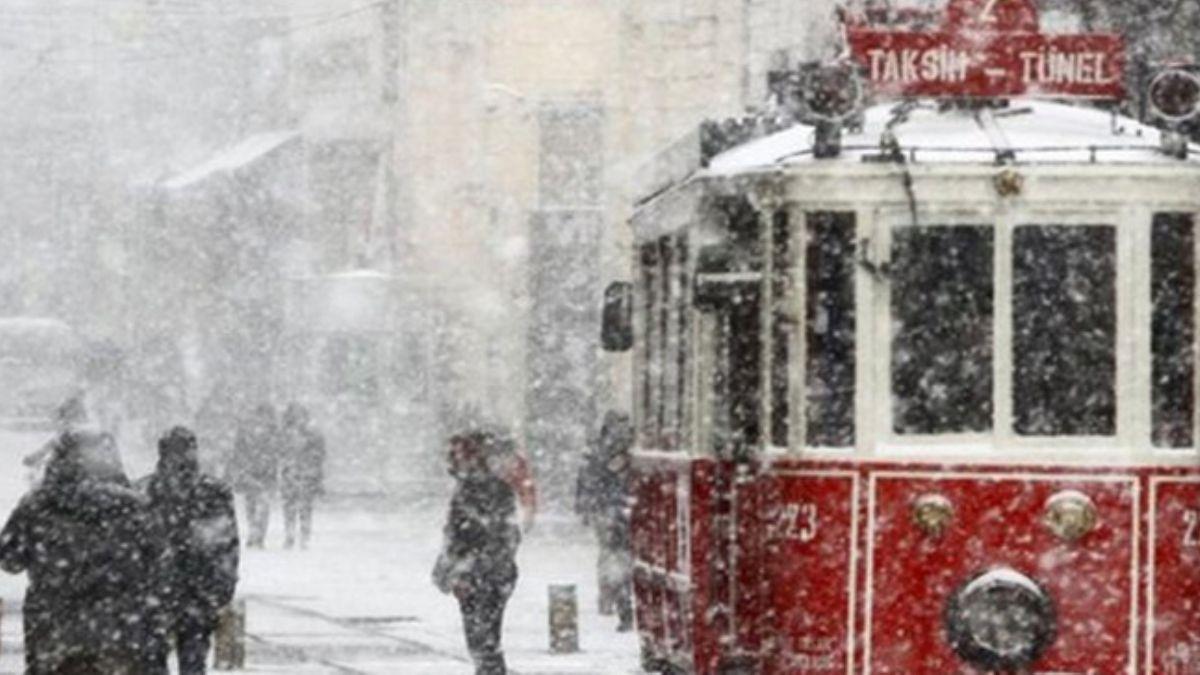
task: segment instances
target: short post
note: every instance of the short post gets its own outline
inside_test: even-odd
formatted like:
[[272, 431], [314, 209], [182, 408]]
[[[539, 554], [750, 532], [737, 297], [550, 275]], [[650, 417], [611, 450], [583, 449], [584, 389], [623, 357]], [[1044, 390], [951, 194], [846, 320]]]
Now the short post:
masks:
[[242, 670], [245, 666], [245, 626], [246, 612], [244, 599], [237, 599], [221, 609], [218, 614], [214, 640], [214, 670]]
[[549, 585], [549, 624], [550, 650], [554, 653], [573, 653], [579, 651], [576, 588], [573, 584]]

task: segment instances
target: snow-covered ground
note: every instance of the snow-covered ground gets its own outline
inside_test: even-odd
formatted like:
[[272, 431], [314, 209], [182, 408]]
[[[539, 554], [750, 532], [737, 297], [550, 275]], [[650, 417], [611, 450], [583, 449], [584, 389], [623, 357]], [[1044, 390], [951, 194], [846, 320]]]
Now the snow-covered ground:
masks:
[[[439, 548], [444, 502], [428, 499], [410, 504], [335, 500], [319, 506], [310, 550], [282, 550], [281, 520], [275, 510], [266, 550], [244, 551], [239, 595], [247, 601], [248, 671], [288, 673], [395, 673], [467, 675], [473, 672], [463, 643], [456, 603], [433, 588], [428, 575]], [[595, 547], [587, 531], [566, 517], [543, 516], [520, 550], [521, 577], [505, 618], [504, 645], [511, 670], [517, 674], [584, 673], [610, 674], [639, 672], [636, 635], [615, 633], [616, 617], [601, 617], [596, 612]], [[548, 652], [547, 585], [576, 584], [580, 609], [580, 652], [566, 656]], [[19, 601], [23, 594], [24, 578], [0, 574], [0, 596], [5, 604], [0, 630], [0, 674], [21, 673]], [[13, 470], [0, 471], [0, 510], [5, 518], [25, 488], [16, 448], [35, 447], [40, 438], [0, 438], [0, 464]]]

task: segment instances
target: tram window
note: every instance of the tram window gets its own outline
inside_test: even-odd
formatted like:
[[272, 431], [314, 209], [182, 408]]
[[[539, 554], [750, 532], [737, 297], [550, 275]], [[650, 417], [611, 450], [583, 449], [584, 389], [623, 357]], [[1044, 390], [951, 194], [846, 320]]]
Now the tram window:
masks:
[[771, 399], [771, 444], [780, 447], [787, 447], [789, 440], [790, 416], [789, 393], [789, 364], [794, 323], [789, 313], [792, 269], [791, 230], [786, 211], [775, 214], [772, 240], [773, 271], [771, 280], [774, 307], [772, 313], [772, 348], [770, 377]]
[[643, 361], [641, 391], [641, 416], [640, 423], [643, 447], [654, 447], [658, 436], [656, 407], [657, 361], [655, 354], [656, 350], [657, 318], [655, 314], [658, 292], [657, 282], [658, 266], [658, 252], [656, 242], [641, 245], [640, 254], [641, 278], [644, 302], [642, 310], [642, 355]]
[[688, 250], [687, 234], [681, 234], [676, 241], [676, 251], [675, 258], [677, 262], [676, 286], [677, 292], [674, 304], [677, 312], [677, 357], [676, 369], [677, 383], [676, 418], [679, 422], [679, 442], [684, 442], [685, 424], [688, 411], [685, 403], [687, 398], [688, 353], [690, 346], [688, 339], [690, 298], [687, 297], [689, 291]]
[[1029, 226], [1015, 227], [1013, 247], [1013, 403], [1015, 432], [1024, 435], [1114, 435], [1116, 426], [1115, 291], [1116, 261], [1115, 228], [1108, 226]]
[[674, 276], [672, 272], [673, 251], [671, 236], [663, 236], [658, 239], [658, 256], [659, 262], [658, 279], [660, 283], [660, 301], [657, 314], [658, 326], [659, 353], [656, 411], [659, 434], [655, 448], [669, 449], [674, 446], [674, 432], [677, 426], [673, 417], [675, 396], [673, 370], [675, 364], [674, 355], [675, 346], [671, 316], [676, 295], [673, 291]]
[[1194, 445], [1193, 428], [1195, 361], [1194, 342], [1195, 338], [1194, 309], [1196, 273], [1194, 220], [1190, 214], [1176, 213], [1155, 214], [1152, 225], [1152, 440], [1155, 447], [1186, 448]]
[[854, 265], [855, 217], [852, 212], [816, 212], [807, 214], [806, 272], [806, 441], [809, 446], [851, 447], [855, 440], [854, 415], [855, 383], [855, 336], [856, 314], [854, 290]]
[[898, 434], [922, 434], [982, 432], [992, 429], [993, 243], [993, 228], [984, 226], [933, 226], [896, 229], [893, 242], [891, 307], [894, 326], [891, 375], [894, 432]]

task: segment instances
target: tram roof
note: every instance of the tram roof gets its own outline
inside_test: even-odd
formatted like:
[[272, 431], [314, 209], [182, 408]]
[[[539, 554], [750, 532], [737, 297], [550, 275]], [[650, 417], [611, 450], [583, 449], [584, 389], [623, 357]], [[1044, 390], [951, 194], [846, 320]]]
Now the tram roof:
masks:
[[[917, 103], [902, 121], [892, 123], [892, 132], [901, 150], [911, 163], [996, 163], [998, 157], [1010, 152], [1017, 163], [1117, 163], [1164, 164], [1180, 162], [1160, 150], [1160, 130], [1132, 119], [1094, 108], [1044, 101], [1019, 99], [1000, 109], [976, 110], [938, 107], [936, 102]], [[896, 117], [901, 104], [891, 103], [867, 108], [861, 129], [847, 130], [842, 139], [842, 152], [835, 160], [813, 158], [815, 130], [811, 125], [799, 124], [782, 131], [735, 147], [714, 157], [708, 165], [708, 174], [726, 175], [774, 167], [811, 163], [860, 162], [879, 155], [886, 130]], [[1188, 156], [1195, 158], [1197, 147]]]

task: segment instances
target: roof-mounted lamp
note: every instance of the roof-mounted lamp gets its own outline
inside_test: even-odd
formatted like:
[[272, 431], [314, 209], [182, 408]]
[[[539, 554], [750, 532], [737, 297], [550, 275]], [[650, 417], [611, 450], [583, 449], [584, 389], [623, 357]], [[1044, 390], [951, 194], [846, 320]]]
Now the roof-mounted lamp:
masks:
[[1184, 124], [1196, 118], [1200, 111], [1200, 75], [1192, 69], [1180, 66], [1166, 67], [1154, 75], [1147, 86], [1146, 95], [1152, 116], [1164, 127], [1161, 137], [1161, 149], [1166, 155], [1180, 159], [1186, 159], [1188, 155], [1188, 138], [1182, 130]]

